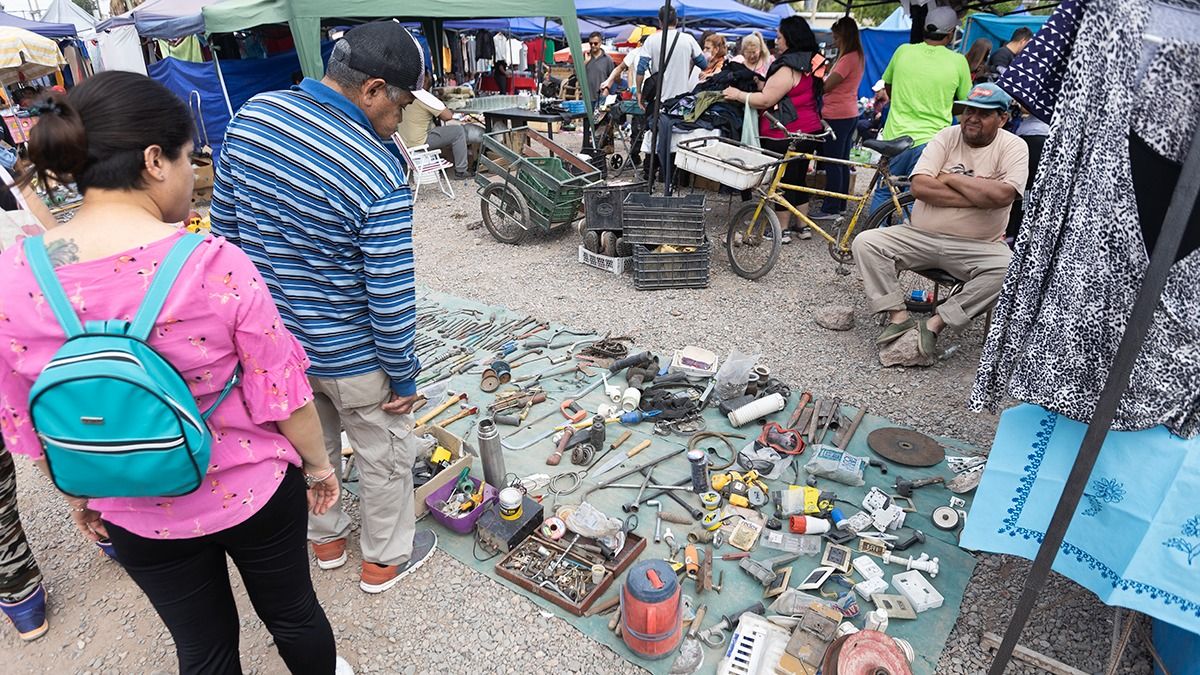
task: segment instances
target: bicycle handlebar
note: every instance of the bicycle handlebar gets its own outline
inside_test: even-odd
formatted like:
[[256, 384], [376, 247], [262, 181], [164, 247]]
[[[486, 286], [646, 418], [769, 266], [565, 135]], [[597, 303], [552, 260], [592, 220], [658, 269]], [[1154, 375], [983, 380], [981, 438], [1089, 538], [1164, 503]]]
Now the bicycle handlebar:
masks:
[[764, 110], [761, 114], [767, 119], [771, 126], [785, 134], [789, 140], [813, 140], [817, 141], [836, 140], [836, 135], [832, 129], [825, 120], [821, 120], [822, 130], [819, 134], [811, 134], [791, 132], [776, 118]]

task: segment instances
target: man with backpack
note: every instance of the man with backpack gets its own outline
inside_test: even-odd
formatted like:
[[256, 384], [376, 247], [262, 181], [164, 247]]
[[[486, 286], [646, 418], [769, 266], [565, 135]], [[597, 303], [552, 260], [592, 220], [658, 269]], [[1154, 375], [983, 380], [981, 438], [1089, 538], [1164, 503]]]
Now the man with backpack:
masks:
[[[658, 15], [662, 30], [649, 37], [643, 45], [636, 71], [638, 75], [651, 75], [643, 83], [643, 91], [639, 96], [650, 96], [661, 102], [691, 91], [696, 82], [693, 78], [693, 68], [703, 70], [707, 65], [707, 61], [699, 45], [691, 35], [678, 29], [676, 10], [670, 6], [662, 6]], [[663, 39], [667, 50], [665, 65], [662, 59]], [[643, 107], [649, 106], [651, 101], [643, 100]]]
[[[213, 231], [238, 244], [254, 261], [275, 298], [285, 325], [301, 341], [312, 363], [308, 371], [331, 463], [340, 467], [343, 428], [354, 448], [361, 492], [361, 590], [372, 594], [386, 591], [428, 559], [437, 544], [433, 530], [416, 531], [412, 471], [417, 452], [412, 414], [420, 363], [414, 354], [416, 311], [412, 232], [413, 198], [400, 164], [380, 140], [396, 132], [403, 109], [424, 85], [423, 54], [416, 40], [398, 23], [383, 20], [354, 28], [335, 44], [322, 81], [307, 79], [290, 91], [264, 94], [249, 101], [230, 123], [217, 169], [211, 215]], [[320, 569], [330, 570], [344, 565], [351, 520], [340, 505], [309, 520], [309, 536]]]

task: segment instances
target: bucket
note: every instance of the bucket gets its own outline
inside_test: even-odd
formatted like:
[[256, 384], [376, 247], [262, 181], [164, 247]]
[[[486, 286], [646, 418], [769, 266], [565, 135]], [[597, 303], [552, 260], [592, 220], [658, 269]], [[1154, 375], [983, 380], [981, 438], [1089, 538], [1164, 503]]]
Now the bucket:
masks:
[[648, 560], [637, 563], [631, 567], [621, 593], [621, 612], [622, 638], [631, 651], [643, 658], [652, 660], [664, 658], [675, 651], [683, 637], [681, 621], [682, 611], [682, 591], [674, 571], [668, 563], [662, 560]]

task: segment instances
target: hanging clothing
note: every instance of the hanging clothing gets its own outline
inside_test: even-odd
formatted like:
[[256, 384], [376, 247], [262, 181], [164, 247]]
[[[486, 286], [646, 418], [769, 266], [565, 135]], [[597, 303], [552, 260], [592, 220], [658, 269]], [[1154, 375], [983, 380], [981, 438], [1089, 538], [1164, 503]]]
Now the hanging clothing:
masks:
[[[1200, 118], [1200, 5], [1195, 2], [1153, 3], [1149, 0], [1090, 0], [1084, 9], [1056, 100], [1050, 134], [1043, 151], [1042, 167], [1069, 167], [1068, 171], [1041, 170], [1025, 208], [1025, 216], [983, 353], [971, 398], [972, 409], [995, 409], [1005, 396], [1033, 403], [1069, 418], [1090, 421], [1149, 262], [1148, 240], [1156, 237], [1166, 206], [1163, 196], [1149, 196], [1147, 185], [1173, 185]], [[1200, 270], [1200, 252], [1192, 250], [1174, 264], [1112, 425], [1115, 430], [1142, 430], [1161, 424], [1177, 435], [1192, 439], [1200, 430]], [[1194, 209], [1187, 237], [1194, 249], [1199, 223]], [[1141, 61], [1129, 58], [1141, 45]], [[1156, 165], [1141, 155], [1162, 158]]]
[[538, 63], [543, 61], [545, 48], [545, 41], [540, 37], [525, 41], [528, 54], [528, 59], [530, 63]]

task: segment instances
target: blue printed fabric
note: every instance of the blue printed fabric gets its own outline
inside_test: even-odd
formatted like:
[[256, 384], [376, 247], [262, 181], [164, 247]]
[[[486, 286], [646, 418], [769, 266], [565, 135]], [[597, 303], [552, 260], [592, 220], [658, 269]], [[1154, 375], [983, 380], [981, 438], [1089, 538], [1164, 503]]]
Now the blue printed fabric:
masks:
[[[1200, 632], [1200, 499], [1200, 439], [1184, 440], [1160, 426], [1137, 432], [1109, 432], [1053, 568], [1095, 593], [1105, 603], [1139, 611], [1194, 633]], [[961, 537], [961, 545], [967, 549], [1011, 554], [1034, 559], [1081, 443], [1087, 425], [1028, 403], [1004, 411], [987, 466]]]

